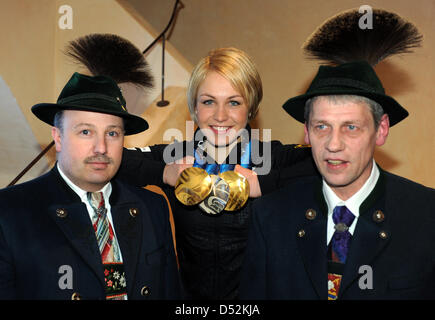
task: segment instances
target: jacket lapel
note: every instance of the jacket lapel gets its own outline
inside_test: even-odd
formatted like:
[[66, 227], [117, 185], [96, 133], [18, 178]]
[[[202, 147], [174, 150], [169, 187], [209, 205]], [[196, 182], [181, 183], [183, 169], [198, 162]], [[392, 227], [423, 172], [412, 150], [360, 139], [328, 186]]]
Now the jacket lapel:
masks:
[[341, 286], [338, 298], [340, 298], [351, 284], [358, 279], [361, 274], [359, 273], [360, 267], [365, 265], [372, 266], [373, 262], [389, 241], [389, 238], [383, 239], [380, 236], [380, 232], [385, 230], [371, 221], [360, 217], [358, 221], [352, 241], [348, 258], [344, 268], [344, 272]]
[[48, 214], [61, 230], [67, 239], [83, 260], [94, 271], [104, 288], [104, 279], [102, 270], [101, 257], [97, 245], [94, 231], [85, 204], [82, 203], [80, 199], [66, 184], [60, 176], [55, 166], [50, 173], [54, 188], [50, 196], [50, 201], [56, 201], [48, 206]]
[[[320, 299], [327, 299], [327, 247], [326, 243], [327, 239], [326, 233], [327, 227], [327, 206], [322, 194], [321, 187], [321, 180], [315, 185], [315, 199], [312, 198], [307, 201], [303, 201], [300, 203], [316, 203], [312, 208], [304, 208], [304, 224], [302, 224], [301, 231], [303, 230], [303, 236], [298, 232], [296, 236], [298, 237], [297, 241], [304, 264], [305, 268]], [[310, 217], [305, 213], [309, 210], [313, 210], [315, 214], [314, 218]]]
[[[139, 252], [142, 252], [146, 249], [142, 248], [143, 223], [148, 217], [143, 206], [138, 207], [138, 204], [143, 202], [132, 193], [127, 191], [127, 188], [121, 187], [119, 183], [112, 181], [112, 194], [110, 198], [112, 217], [114, 222], [115, 230], [117, 238], [123, 259], [124, 269], [126, 274], [126, 278], [128, 291], [128, 295], [131, 295], [131, 291], [135, 282], [136, 267], [138, 262]], [[151, 221], [148, 221], [148, 225], [151, 225]]]
[[374, 213], [379, 210], [383, 213], [385, 206], [384, 202], [385, 186], [385, 178], [381, 170], [379, 179], [374, 189], [364, 202], [360, 205], [360, 213], [352, 240], [349, 253], [345, 267], [338, 299], [342, 296], [352, 283], [358, 279], [361, 274], [359, 273], [360, 267], [365, 265], [372, 266], [375, 259], [387, 245], [391, 237], [391, 232], [388, 226], [388, 219], [377, 221], [374, 217]]
[[[104, 287], [103, 268], [102, 270], [101, 256], [98, 249], [95, 236], [85, 205], [81, 203], [67, 205], [61, 204], [57, 204], [50, 207], [49, 212], [50, 215], [57, 225], [62, 231], [73, 247], [94, 272]], [[57, 213], [62, 210], [68, 215], [65, 217], [60, 217]]]
[[302, 237], [298, 234], [298, 238], [297, 242], [299, 247], [300, 253], [302, 257], [306, 271], [320, 299], [326, 299], [327, 295], [327, 260], [326, 231], [326, 218], [320, 218], [302, 227], [305, 233], [306, 234]]

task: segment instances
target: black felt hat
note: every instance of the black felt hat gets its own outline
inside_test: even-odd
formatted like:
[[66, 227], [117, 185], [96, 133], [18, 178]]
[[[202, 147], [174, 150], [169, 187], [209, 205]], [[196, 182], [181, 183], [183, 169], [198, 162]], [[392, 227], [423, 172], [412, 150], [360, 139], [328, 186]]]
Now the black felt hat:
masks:
[[311, 98], [316, 96], [331, 95], [354, 95], [363, 96], [375, 101], [381, 105], [385, 113], [389, 115], [390, 127], [396, 124], [408, 116], [408, 112], [395, 100], [391, 97], [387, 96], [381, 82], [372, 67], [365, 61], [345, 63], [337, 66], [320, 66], [317, 74], [305, 94], [290, 98], [283, 106], [286, 112], [301, 123], [305, 122], [304, 115], [304, 110], [306, 101]]
[[148, 123], [142, 118], [127, 112], [125, 100], [118, 85], [110, 78], [106, 76], [88, 76], [75, 72], [60, 94], [56, 103], [42, 103], [34, 105], [31, 110], [39, 119], [51, 125], [54, 125], [54, 118], [56, 113], [63, 110], [76, 110], [98, 112], [118, 116], [124, 119], [125, 127], [125, 135], [137, 134], [149, 128]]

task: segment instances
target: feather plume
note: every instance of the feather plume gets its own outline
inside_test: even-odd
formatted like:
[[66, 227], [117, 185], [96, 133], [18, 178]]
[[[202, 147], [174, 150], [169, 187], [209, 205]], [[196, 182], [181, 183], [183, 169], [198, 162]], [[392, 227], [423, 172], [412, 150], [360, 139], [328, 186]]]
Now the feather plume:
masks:
[[91, 34], [79, 38], [69, 43], [64, 53], [71, 58], [77, 63], [84, 65], [94, 76], [101, 75], [111, 77], [115, 82], [120, 83], [130, 82], [135, 84], [144, 88], [153, 88], [153, 79], [148, 64], [140, 50], [129, 41], [116, 35], [110, 34]]
[[360, 28], [360, 20], [364, 14], [359, 12], [357, 8], [341, 13], [329, 19], [320, 26], [306, 41], [302, 47], [309, 58], [316, 59], [331, 64], [341, 64], [354, 61], [363, 60], [374, 66], [382, 60], [393, 55], [412, 52], [412, 49], [420, 46], [422, 41], [422, 36], [414, 25], [394, 13], [379, 9], [372, 9], [372, 28]]

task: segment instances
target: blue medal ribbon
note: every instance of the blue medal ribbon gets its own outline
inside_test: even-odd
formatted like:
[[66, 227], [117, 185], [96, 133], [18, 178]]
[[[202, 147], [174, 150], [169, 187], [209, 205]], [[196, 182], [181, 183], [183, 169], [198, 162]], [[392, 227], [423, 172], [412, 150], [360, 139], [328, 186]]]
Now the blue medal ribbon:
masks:
[[[233, 171], [236, 165], [237, 164], [225, 164], [207, 163], [207, 160], [204, 154], [205, 152], [202, 146], [201, 142], [196, 149], [194, 153], [195, 157], [195, 161], [194, 162], [193, 167], [198, 167], [204, 169], [208, 174], [213, 175], [217, 175], [220, 173], [228, 171]], [[242, 142], [241, 154], [240, 161], [240, 165], [245, 168], [250, 169], [252, 168], [251, 159], [251, 140], [244, 143]]]

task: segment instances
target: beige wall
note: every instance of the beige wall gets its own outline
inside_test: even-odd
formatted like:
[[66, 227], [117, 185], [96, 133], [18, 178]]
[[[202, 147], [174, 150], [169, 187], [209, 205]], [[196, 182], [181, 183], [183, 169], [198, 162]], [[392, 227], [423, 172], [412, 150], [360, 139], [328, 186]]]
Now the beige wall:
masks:
[[39, 122], [30, 111], [30, 107], [34, 104], [46, 100], [52, 101], [54, 97], [54, 82], [55, 30], [52, 25], [56, 18], [56, 12], [55, 1], [49, 0], [22, 0], [18, 1], [6, 0], [1, 0], [0, 15], [0, 37], [1, 41], [0, 58], [0, 73], [11, 90], [39, 142], [46, 142], [45, 135], [40, 129]]
[[[332, 1], [316, 0], [299, 1], [293, 0], [182, 0], [185, 6], [180, 12], [170, 41], [193, 65], [210, 50], [217, 47], [234, 46], [243, 49], [253, 57], [261, 73], [264, 86], [264, 99], [261, 105], [260, 112], [253, 125], [257, 127], [272, 128], [272, 138], [288, 143], [303, 142], [303, 126], [288, 116], [281, 107], [287, 98], [303, 93], [317, 71], [317, 64], [304, 58], [300, 48], [306, 38], [325, 20], [341, 11], [366, 4], [395, 12], [414, 22], [424, 36], [423, 48], [418, 49], [415, 53], [390, 59], [377, 67], [377, 71], [388, 93], [392, 95], [410, 112], [410, 116], [403, 122], [392, 128], [386, 145], [377, 150], [376, 159], [383, 168], [429, 186], [435, 187], [435, 171], [432, 166], [435, 161], [435, 136], [432, 129], [432, 125], [435, 119], [435, 92], [434, 88], [435, 78], [435, 0], [379, 0], [373, 1], [347, 0], [336, 0]], [[124, 0], [139, 11], [155, 29], [160, 30], [164, 28], [173, 6], [175, 0]]]
[[[54, 0], [42, 0], [38, 1], [28, 0], [15, 1], [7, 0], [0, 0], [0, 38], [1, 42], [0, 57], [0, 76], [2, 80], [0, 107], [0, 188], [10, 183], [49, 142], [45, 139], [46, 133], [39, 120], [35, 118], [30, 111], [30, 107], [37, 102], [54, 100], [54, 50], [55, 31], [52, 25], [47, 21], [54, 21], [56, 12]], [[21, 182], [38, 176], [50, 167], [46, 160], [42, 159], [23, 177]]]

